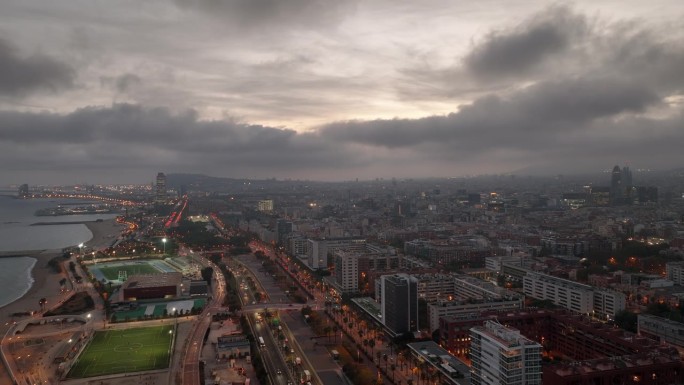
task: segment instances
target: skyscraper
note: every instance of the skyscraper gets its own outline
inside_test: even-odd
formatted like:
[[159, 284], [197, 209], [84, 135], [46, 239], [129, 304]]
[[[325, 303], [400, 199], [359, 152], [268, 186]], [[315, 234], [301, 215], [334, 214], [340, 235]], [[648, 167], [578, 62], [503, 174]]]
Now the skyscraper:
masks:
[[166, 182], [166, 177], [164, 173], [158, 172], [156, 179], [156, 183], [155, 204], [161, 204], [165, 203], [167, 197]]
[[418, 330], [418, 286], [416, 278], [405, 274], [395, 274], [381, 276], [381, 311], [383, 323], [396, 334], [401, 334]]
[[471, 385], [541, 385], [541, 369], [542, 345], [522, 336], [518, 330], [506, 327], [494, 321], [486, 321], [484, 326], [478, 326], [470, 329], [471, 343], [471, 357], [472, 361], [471, 374]]
[[624, 190], [621, 170], [619, 166], [615, 165], [612, 172], [611, 176], [610, 197], [610, 204], [613, 206], [621, 205], [623, 202], [623, 198]]

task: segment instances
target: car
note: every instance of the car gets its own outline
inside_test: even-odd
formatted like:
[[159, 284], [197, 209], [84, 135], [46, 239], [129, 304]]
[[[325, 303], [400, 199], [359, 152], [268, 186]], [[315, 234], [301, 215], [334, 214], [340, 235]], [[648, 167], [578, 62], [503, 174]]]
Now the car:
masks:
[[277, 369], [277, 372], [275, 372], [279, 375], [282, 374], [282, 373], [281, 369]]

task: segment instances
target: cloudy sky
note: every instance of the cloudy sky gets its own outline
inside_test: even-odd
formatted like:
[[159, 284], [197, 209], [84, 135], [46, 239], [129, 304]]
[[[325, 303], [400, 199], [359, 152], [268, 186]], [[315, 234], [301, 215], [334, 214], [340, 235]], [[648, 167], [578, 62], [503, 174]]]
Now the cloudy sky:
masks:
[[684, 7], [680, 0], [591, 0], [568, 3], [512, 0], [433, 0], [407, 1], [271, 0], [81, 1], [3, 0], [0, 11], [0, 179], [7, 183], [150, 182], [158, 172], [197, 172], [217, 176], [261, 178], [268, 177], [331, 180], [384, 177], [426, 177], [508, 173], [525, 174], [596, 172], [622, 163], [637, 168], [667, 169], [684, 166]]

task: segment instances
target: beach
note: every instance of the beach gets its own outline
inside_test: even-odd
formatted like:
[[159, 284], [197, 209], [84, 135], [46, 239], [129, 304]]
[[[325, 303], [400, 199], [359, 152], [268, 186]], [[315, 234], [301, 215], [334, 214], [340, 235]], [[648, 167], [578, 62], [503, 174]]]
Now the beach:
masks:
[[[31, 272], [34, 282], [26, 294], [19, 299], [5, 306], [0, 309], [0, 332], [4, 336], [13, 320], [19, 320], [27, 317], [12, 316], [13, 314], [40, 310], [39, 302], [42, 297], [47, 299], [47, 308], [52, 307], [68, 297], [71, 293], [60, 293], [59, 281], [67, 276], [64, 272], [56, 273], [47, 266], [49, 260], [62, 254], [61, 250], [35, 250], [33, 251], [5, 253], [5, 255], [28, 256], [37, 260]], [[92, 233], [94, 237], [85, 244], [89, 248], [95, 250], [106, 248], [114, 242], [125, 226], [117, 223], [114, 219], [97, 222], [90, 222], [84, 223]], [[10, 383], [4, 364], [0, 373], [0, 384]]]

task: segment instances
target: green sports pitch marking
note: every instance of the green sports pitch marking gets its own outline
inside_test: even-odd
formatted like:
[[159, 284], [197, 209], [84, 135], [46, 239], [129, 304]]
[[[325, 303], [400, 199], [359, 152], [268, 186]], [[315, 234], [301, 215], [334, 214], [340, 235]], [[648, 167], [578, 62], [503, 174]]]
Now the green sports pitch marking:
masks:
[[174, 327], [170, 325], [119, 330], [97, 331], [91, 341], [77, 359], [77, 361], [68, 373], [67, 378], [82, 378], [124, 373], [129, 373], [167, 368], [170, 360], [170, 350], [175, 333], [170, 333]]
[[95, 268], [99, 269], [104, 276], [107, 280], [112, 281], [118, 280], [119, 276], [119, 272], [125, 271], [128, 277], [138, 274], [160, 274], [161, 271], [147, 263], [136, 263], [132, 264], [125, 264], [113, 266], [95, 266]]

